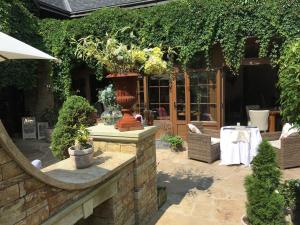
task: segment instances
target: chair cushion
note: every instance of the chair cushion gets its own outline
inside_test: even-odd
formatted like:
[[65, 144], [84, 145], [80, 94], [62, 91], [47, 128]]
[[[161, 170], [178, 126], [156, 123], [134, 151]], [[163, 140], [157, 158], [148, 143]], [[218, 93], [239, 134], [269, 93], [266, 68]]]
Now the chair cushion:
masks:
[[281, 140], [277, 140], [273, 141], [269, 141], [270, 145], [275, 148], [278, 149], [282, 148], [281, 147]]
[[280, 138], [280, 139], [285, 138], [289, 136], [292, 136], [298, 133], [300, 131], [296, 128], [293, 128], [293, 124], [286, 123], [283, 127], [282, 132]]
[[196, 126], [192, 124], [188, 124], [188, 126], [189, 130], [193, 133], [201, 134], [202, 133]]
[[217, 144], [221, 143], [220, 142], [220, 139], [219, 138], [215, 138], [211, 137], [211, 143], [212, 145]]

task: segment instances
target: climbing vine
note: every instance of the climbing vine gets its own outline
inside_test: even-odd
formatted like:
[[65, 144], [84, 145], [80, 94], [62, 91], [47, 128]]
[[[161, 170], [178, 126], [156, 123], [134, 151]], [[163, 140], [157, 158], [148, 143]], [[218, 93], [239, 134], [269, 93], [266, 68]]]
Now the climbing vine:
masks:
[[[211, 51], [214, 44], [219, 43], [222, 48], [225, 62], [230, 69], [237, 73], [242, 59], [245, 53], [245, 44], [248, 37], [256, 37], [256, 41], [259, 45], [259, 57], [269, 57], [274, 65], [276, 65], [285, 44], [299, 36], [300, 32], [300, 0], [267, 0], [263, 1], [253, 0], [177, 0], [169, 3], [142, 9], [131, 9], [107, 8], [99, 10], [84, 18], [69, 20], [60, 20], [46, 19], [41, 22], [40, 31], [48, 48], [54, 55], [62, 60], [61, 64], [55, 64], [52, 76], [54, 90], [62, 99], [70, 94], [71, 79], [70, 75], [75, 64], [84, 63], [76, 59], [74, 54], [76, 46], [72, 44], [72, 40], [92, 35], [104, 39], [106, 33], [113, 33], [128, 25], [131, 29], [127, 31], [133, 33], [139, 44], [146, 47], [161, 45], [163, 49], [170, 47], [177, 52], [176, 63], [186, 66], [195, 56], [200, 54], [209, 68], [210, 64]], [[89, 66], [94, 69], [98, 79], [102, 79], [104, 72], [101, 66], [89, 61]], [[120, 33], [118, 37], [123, 43], [131, 43], [132, 39], [128, 33]]]
[[[27, 8], [23, 5], [24, 1], [14, 0], [15, 1], [7, 0], [0, 0], [0, 31], [8, 34], [35, 47], [39, 48], [43, 48], [42, 43], [42, 38], [38, 34], [38, 18], [31, 14]], [[4, 87], [11, 86], [21, 89], [28, 89], [34, 86], [36, 79], [35, 80], [36, 61], [25, 60], [6, 61], [0, 63], [0, 89]], [[25, 6], [29, 6], [29, 0], [25, 2], [28, 2]]]
[[286, 122], [292, 123], [296, 126], [300, 127], [300, 37], [287, 45], [281, 57], [280, 65], [281, 65], [279, 73], [279, 80], [278, 84], [281, 90], [281, 94], [280, 98], [282, 111], [282, 116]]

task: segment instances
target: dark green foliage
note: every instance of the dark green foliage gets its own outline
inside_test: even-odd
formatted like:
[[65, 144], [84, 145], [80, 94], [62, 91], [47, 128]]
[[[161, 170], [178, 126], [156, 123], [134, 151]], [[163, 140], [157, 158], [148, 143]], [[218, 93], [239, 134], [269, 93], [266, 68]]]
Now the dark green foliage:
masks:
[[162, 137], [161, 140], [166, 142], [170, 144], [172, 148], [177, 149], [178, 149], [182, 148], [183, 142], [183, 141], [182, 137], [178, 136], [168, 135], [166, 135]]
[[75, 139], [77, 131], [81, 125], [88, 126], [93, 125], [93, 121], [91, 119], [91, 115], [95, 110], [89, 103], [85, 98], [78, 96], [70, 96], [64, 103], [59, 113], [58, 121], [55, 126], [52, 136], [51, 148], [54, 155], [59, 159], [63, 159], [67, 157], [67, 149], [74, 144]]
[[280, 190], [279, 188], [280, 193], [284, 196], [285, 202], [285, 208], [295, 210], [293, 209], [297, 209], [300, 210], [300, 180], [295, 180], [291, 179], [293, 180], [287, 180], [283, 183], [280, 186]]
[[[22, 0], [0, 0], [0, 31], [8, 34], [26, 43], [38, 48], [42, 48], [42, 40], [38, 33], [39, 28], [38, 23], [38, 19], [32, 15], [24, 5]], [[12, 61], [6, 61], [0, 63], [0, 89], [8, 86], [12, 86], [16, 87], [20, 89], [28, 89], [32, 88], [35, 84], [36, 80], [35, 74], [36, 66], [37, 61], [29, 60], [16, 60]], [[31, 3], [27, 0], [26, 3]]]
[[[299, 17], [300, 5], [299, 0], [268, 0], [264, 1], [250, 0], [176, 0], [169, 3], [142, 9], [131, 9], [107, 8], [99, 10], [84, 18], [71, 20], [46, 20], [42, 21], [40, 30], [47, 46], [55, 56], [63, 60], [62, 64], [54, 66], [53, 79], [53, 86], [56, 93], [62, 98], [69, 96], [71, 83], [70, 72], [76, 63], [81, 63], [74, 55], [76, 46], [72, 45], [72, 40], [92, 35], [103, 38], [106, 33], [112, 34], [126, 26], [132, 28], [124, 33], [119, 33], [118, 39], [125, 44], [132, 42], [127, 32], [132, 32], [136, 37], [136, 42], [143, 46], [156, 46], [161, 44], [164, 49], [171, 47], [178, 52], [176, 61], [184, 67], [192, 60], [195, 55], [201, 55], [205, 65], [209, 65], [212, 46], [216, 43], [221, 43], [226, 63], [232, 70], [238, 71], [241, 59], [244, 55], [246, 37], [255, 36], [260, 47], [259, 52], [260, 57], [270, 57], [275, 66], [282, 48], [286, 42], [294, 39], [300, 35], [300, 21]], [[102, 66], [93, 62], [87, 63], [96, 70], [97, 77], [101, 79], [103, 75]]]
[[278, 82], [281, 92], [280, 100], [282, 108], [282, 115], [285, 121], [292, 123], [300, 128], [300, 38], [299, 38], [287, 45], [282, 55], [280, 63], [280, 69], [279, 82]]
[[284, 209], [285, 204], [284, 197], [278, 192], [280, 181], [281, 173], [277, 165], [276, 160], [276, 155], [271, 145], [267, 141], [263, 141], [259, 147], [259, 153], [254, 159], [252, 163], [252, 167], [253, 173], [246, 178], [245, 185], [248, 199], [246, 207], [247, 209], [247, 217], [251, 225], [282, 225], [286, 224], [285, 221]]

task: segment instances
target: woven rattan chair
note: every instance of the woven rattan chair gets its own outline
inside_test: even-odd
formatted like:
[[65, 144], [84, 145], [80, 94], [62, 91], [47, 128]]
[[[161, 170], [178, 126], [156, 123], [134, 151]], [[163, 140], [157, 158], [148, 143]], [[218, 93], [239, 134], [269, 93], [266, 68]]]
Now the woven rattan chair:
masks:
[[204, 129], [201, 123], [199, 122], [191, 122], [202, 132], [201, 134], [193, 133], [189, 131], [188, 136], [188, 157], [191, 159], [202, 161], [209, 163], [211, 163], [219, 159], [220, 159], [220, 144], [218, 141], [214, 141], [217, 143], [212, 143], [212, 138], [220, 138], [220, 131], [216, 130]]
[[270, 144], [271, 144], [276, 151], [277, 157], [277, 162], [281, 169], [291, 168], [296, 167], [300, 167], [300, 137], [299, 135], [295, 135], [280, 139], [281, 132], [274, 132], [272, 133], [264, 133], [262, 134], [262, 138], [268, 140]]

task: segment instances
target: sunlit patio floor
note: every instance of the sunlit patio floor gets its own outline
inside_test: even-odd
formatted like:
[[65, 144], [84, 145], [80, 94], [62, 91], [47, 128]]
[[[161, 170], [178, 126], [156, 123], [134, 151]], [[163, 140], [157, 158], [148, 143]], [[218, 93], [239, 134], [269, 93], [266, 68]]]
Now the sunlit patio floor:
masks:
[[[246, 194], [243, 184], [246, 175], [250, 174], [251, 169], [242, 165], [236, 166], [221, 166], [218, 161], [212, 164], [209, 164], [193, 160], [187, 159], [187, 151], [179, 152], [172, 152], [168, 149], [157, 149], [158, 177], [158, 184], [167, 186], [167, 201], [162, 207], [157, 215], [150, 224], [163, 225], [230, 225], [241, 224], [241, 218], [245, 211]], [[286, 170], [282, 173], [284, 178], [300, 178], [300, 168]]]

